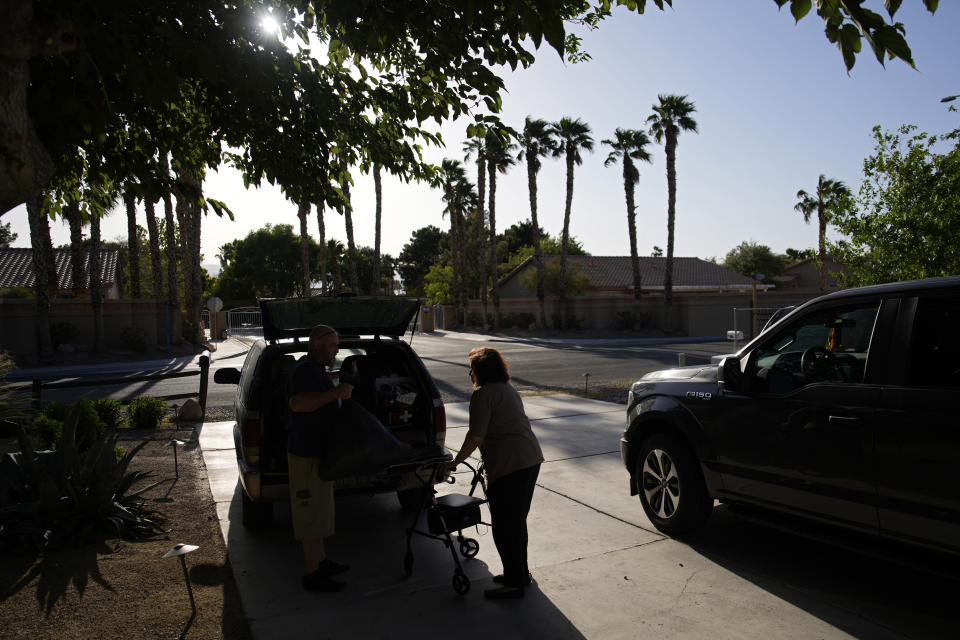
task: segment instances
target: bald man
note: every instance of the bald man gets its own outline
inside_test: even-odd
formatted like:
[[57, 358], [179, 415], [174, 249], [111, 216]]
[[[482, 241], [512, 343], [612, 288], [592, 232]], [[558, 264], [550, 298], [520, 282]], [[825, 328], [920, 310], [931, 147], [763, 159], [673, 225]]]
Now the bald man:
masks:
[[335, 386], [326, 369], [335, 362], [340, 338], [334, 329], [325, 325], [317, 325], [311, 330], [308, 347], [308, 357], [299, 364], [294, 373], [289, 386], [289, 405], [292, 417], [288, 439], [289, 482], [294, 535], [302, 543], [304, 562], [303, 588], [311, 591], [334, 592], [343, 589], [346, 584], [331, 577], [349, 569], [348, 565], [336, 563], [325, 555], [324, 539], [334, 533], [334, 506], [333, 483], [319, 479], [318, 457], [323, 441], [322, 435], [325, 429], [334, 428], [338, 421], [341, 401], [350, 397], [353, 387], [345, 383]]

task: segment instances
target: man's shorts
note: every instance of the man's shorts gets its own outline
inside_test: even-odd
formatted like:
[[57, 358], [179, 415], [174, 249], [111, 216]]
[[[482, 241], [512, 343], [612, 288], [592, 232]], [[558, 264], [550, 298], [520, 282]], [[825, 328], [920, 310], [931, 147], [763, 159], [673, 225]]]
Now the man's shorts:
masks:
[[288, 453], [289, 483], [291, 502], [291, 512], [295, 538], [299, 540], [324, 538], [334, 534], [334, 505], [333, 482], [320, 480], [316, 458], [303, 457]]

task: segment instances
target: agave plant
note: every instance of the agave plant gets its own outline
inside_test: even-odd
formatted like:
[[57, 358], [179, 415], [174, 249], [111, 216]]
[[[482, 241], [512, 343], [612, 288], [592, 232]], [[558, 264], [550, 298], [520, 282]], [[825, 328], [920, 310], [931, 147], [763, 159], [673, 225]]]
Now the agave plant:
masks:
[[146, 507], [142, 494], [159, 483], [153, 483], [134, 491], [133, 486], [151, 475], [145, 471], [128, 471], [129, 462], [149, 441], [141, 442], [118, 460], [115, 451], [117, 436], [115, 431], [98, 434], [90, 447], [80, 452], [76, 442], [78, 412], [73, 410], [65, 423], [62, 434], [55, 451], [37, 451], [22, 426], [18, 426], [19, 452], [6, 454], [0, 461], [0, 549], [37, 548], [86, 543], [98, 533], [111, 533], [127, 539], [144, 539], [162, 531], [160, 516]]

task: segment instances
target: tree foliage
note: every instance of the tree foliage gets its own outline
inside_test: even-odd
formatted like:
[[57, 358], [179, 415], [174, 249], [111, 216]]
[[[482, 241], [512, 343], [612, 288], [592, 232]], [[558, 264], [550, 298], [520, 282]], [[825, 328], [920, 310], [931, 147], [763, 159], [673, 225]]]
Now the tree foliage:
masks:
[[764, 280], [768, 282], [774, 277], [781, 275], [784, 269], [784, 260], [772, 251], [768, 246], [760, 244], [751, 240], [743, 242], [729, 251], [723, 261], [722, 266], [753, 279], [758, 274], [764, 274]]
[[18, 235], [11, 230], [11, 223], [0, 223], [0, 248], [4, 248], [9, 247], [11, 243], [17, 239]]
[[[302, 280], [299, 268], [300, 262], [300, 238], [289, 224], [267, 225], [263, 228], [253, 231], [244, 238], [233, 242], [233, 257], [220, 274], [216, 290], [218, 296], [226, 300], [254, 300], [261, 297], [288, 297], [302, 294]], [[309, 248], [312, 280], [318, 278], [316, 267], [320, 246], [311, 238]]]
[[397, 269], [403, 282], [404, 289], [408, 295], [425, 295], [424, 278], [432, 266], [440, 261], [447, 242], [447, 234], [435, 226], [429, 225], [414, 231], [409, 242], [403, 246], [397, 261]]
[[896, 132], [883, 131], [879, 126], [874, 128], [874, 154], [864, 160], [864, 179], [854, 204], [838, 213], [832, 222], [850, 240], [841, 240], [833, 249], [839, 260], [852, 269], [842, 280], [848, 286], [960, 274], [960, 171], [960, 129], [941, 137], [917, 131], [915, 126], [904, 125]]
[[[569, 261], [566, 266], [565, 282], [566, 294], [571, 297], [583, 293], [589, 284], [589, 277], [582, 273], [579, 262], [575, 261]], [[544, 266], [544, 287], [547, 294], [553, 296], [559, 296], [561, 289], [561, 266], [560, 259], [555, 257], [546, 262]], [[537, 280], [536, 269], [528, 269], [521, 277], [521, 282], [525, 288], [535, 293]]]

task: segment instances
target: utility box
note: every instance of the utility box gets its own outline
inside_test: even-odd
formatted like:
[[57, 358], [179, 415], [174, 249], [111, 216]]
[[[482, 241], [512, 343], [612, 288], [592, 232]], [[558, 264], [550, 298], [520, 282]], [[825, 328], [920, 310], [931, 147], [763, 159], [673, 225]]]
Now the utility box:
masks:
[[422, 332], [433, 332], [435, 329], [433, 308], [430, 306], [422, 306], [420, 312], [420, 326]]

